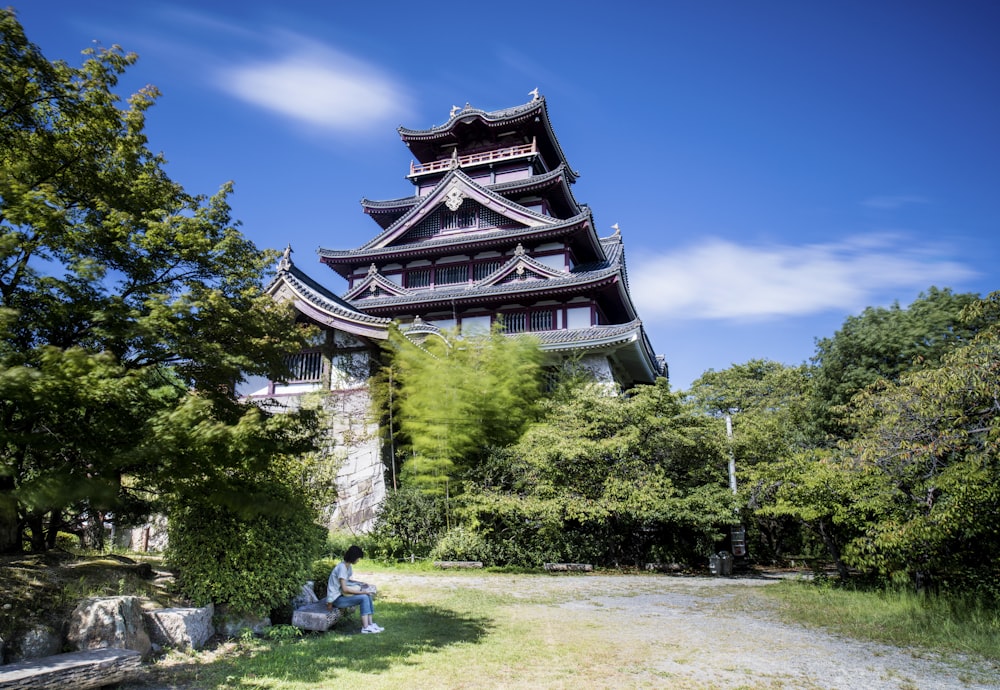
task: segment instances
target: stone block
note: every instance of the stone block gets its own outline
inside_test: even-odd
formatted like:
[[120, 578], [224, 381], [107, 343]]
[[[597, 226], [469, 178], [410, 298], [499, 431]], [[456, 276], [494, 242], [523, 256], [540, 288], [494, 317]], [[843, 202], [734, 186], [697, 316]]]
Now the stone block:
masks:
[[207, 607], [195, 608], [167, 608], [148, 611], [144, 614], [148, 630], [153, 643], [162, 646], [185, 650], [200, 649], [216, 633], [213, 623], [214, 607], [210, 603]]
[[96, 649], [55, 655], [13, 663], [0, 668], [0, 687], [9, 690], [47, 690], [53, 688], [71, 688], [75, 690], [112, 686], [133, 679], [142, 674], [140, 653], [134, 650], [112, 649]]
[[68, 637], [69, 642], [79, 651], [106, 648], [127, 649], [138, 651], [144, 659], [149, 656], [152, 650], [150, 638], [146, 630], [140, 598], [132, 596], [94, 598], [85, 600], [78, 605], [71, 616]]
[[327, 610], [325, 601], [317, 601], [295, 610], [292, 615], [292, 625], [299, 628], [312, 631], [323, 632], [330, 629], [342, 615], [342, 609], [335, 608], [331, 611]]
[[22, 631], [15, 634], [11, 639], [9, 645], [10, 658], [14, 661], [32, 659], [56, 654], [62, 651], [64, 639], [62, 632], [42, 623], [36, 623], [28, 626]]

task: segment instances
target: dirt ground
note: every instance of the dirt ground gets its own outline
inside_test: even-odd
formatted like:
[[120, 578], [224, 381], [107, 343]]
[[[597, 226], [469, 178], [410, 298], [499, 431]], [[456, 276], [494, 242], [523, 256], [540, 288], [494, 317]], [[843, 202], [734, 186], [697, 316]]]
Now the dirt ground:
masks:
[[[555, 606], [567, 613], [593, 612], [615, 623], [611, 634], [616, 644], [658, 650], [642, 661], [654, 675], [676, 679], [678, 685], [726, 688], [799, 688], [841, 690], [911, 689], [915, 690], [1000, 688], [1000, 666], [954, 656], [948, 657], [836, 636], [830, 633], [782, 622], [774, 612], [773, 604], [757, 590], [790, 575], [774, 572], [736, 578], [649, 576], [573, 575], [540, 577], [531, 585], [536, 597], [540, 587], [557, 602]], [[427, 576], [381, 572], [372, 576], [386, 589], [471, 587], [518, 596], [513, 576], [493, 575]]]
[[[845, 638], [830, 633], [783, 622], [761, 589], [792, 575], [775, 571], [734, 578], [651, 575], [570, 574], [527, 576], [464, 572], [427, 575], [396, 572], [365, 573], [359, 568], [357, 577], [377, 582], [381, 591], [405, 592], [476, 588], [517, 600], [523, 597], [525, 607], [543, 599], [555, 626], [575, 621], [607, 620], [609, 644], [637, 650], [636, 664], [648, 679], [671, 679], [664, 687], [866, 690], [895, 689], [915, 690], [1000, 688], [1000, 665], [954, 656], [945, 656]], [[146, 596], [165, 594], [157, 578], [126, 559], [76, 560], [49, 555], [3, 562], [0, 571], [0, 627], [9, 630], [17, 623], [74, 606], [66, 590], [80, 589], [75, 595], [113, 594], [122, 587], [147, 589]], [[226, 643], [204, 653], [207, 659], [227, 652]], [[531, 594], [521, 594], [525, 577], [532, 577]]]

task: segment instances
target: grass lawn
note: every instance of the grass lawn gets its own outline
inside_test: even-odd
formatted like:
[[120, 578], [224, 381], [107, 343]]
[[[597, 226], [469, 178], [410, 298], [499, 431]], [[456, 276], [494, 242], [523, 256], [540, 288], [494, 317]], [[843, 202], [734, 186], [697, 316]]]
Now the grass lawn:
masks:
[[[914, 655], [962, 652], [986, 659], [986, 670], [968, 671], [974, 681], [999, 671], [998, 613], [943, 606], [932, 610], [912, 598], [850, 592], [792, 582], [753, 585], [716, 580], [709, 586], [704, 581], [605, 574], [597, 577], [532, 574], [407, 572], [365, 569], [356, 576], [380, 585], [375, 618], [387, 631], [376, 635], [362, 635], [357, 617], [340, 621], [331, 632], [281, 639], [231, 641], [216, 649], [184, 654], [173, 651], [153, 666], [144, 688], [265, 688], [279, 690], [326, 688], [578, 688], [675, 688], [686, 690], [721, 687], [772, 688], [804, 687], [800, 680], [773, 673], [740, 675], [754, 680], [748, 684], [715, 683], [713, 669], [740, 668], [740, 662], [722, 649], [722, 633], [738, 616], [774, 618], [826, 628], [860, 639], [870, 639], [911, 648]], [[648, 617], [631, 627], [619, 609], [603, 608], [602, 596], [636, 598], [636, 615], [642, 616], [641, 598], [671, 596], [679, 601], [674, 617]], [[736, 644], [743, 653], [769, 654], [768, 639], [742, 639]], [[927, 635], [931, 627], [942, 634]]]
[[[425, 588], [399, 588], [383, 585], [377, 573], [370, 577], [379, 587], [375, 620], [387, 630], [377, 635], [362, 635], [358, 618], [339, 621], [330, 633], [305, 635], [285, 641], [259, 640], [235, 642], [216, 652], [172, 653], [158, 665], [147, 685], [208, 688], [270, 688], [290, 690], [309, 688], [362, 688], [373, 690], [405, 687], [446, 688], [523, 687], [663, 687], [663, 678], [642, 669], [635, 662], [635, 654], [646, 655], [652, 650], [614, 645], [608, 636], [613, 627], [607, 615], [553, 609], [552, 575], [478, 575], [499, 578], [499, 588], [434, 587], [434, 573], [424, 575], [431, 585]], [[516, 582], [521, 591], [515, 596], [507, 595], [505, 582]]]

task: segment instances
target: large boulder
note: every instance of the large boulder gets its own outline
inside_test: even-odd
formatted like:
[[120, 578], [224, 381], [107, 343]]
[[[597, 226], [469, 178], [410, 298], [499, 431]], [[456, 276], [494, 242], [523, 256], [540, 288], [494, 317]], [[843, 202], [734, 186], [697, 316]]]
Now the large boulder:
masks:
[[69, 642], [78, 650], [83, 650], [107, 648], [128, 649], [139, 651], [143, 658], [149, 657], [152, 650], [151, 642], [145, 627], [141, 599], [133, 596], [94, 598], [85, 600], [78, 605], [71, 616], [68, 637]]
[[169, 608], [146, 611], [144, 615], [152, 642], [157, 645], [185, 650], [200, 649], [216, 633], [213, 623], [214, 607], [210, 603], [207, 607], [195, 608]]
[[30, 624], [14, 635], [10, 642], [10, 661], [16, 661], [25, 660], [48, 656], [62, 652], [63, 640], [62, 631], [40, 622]]

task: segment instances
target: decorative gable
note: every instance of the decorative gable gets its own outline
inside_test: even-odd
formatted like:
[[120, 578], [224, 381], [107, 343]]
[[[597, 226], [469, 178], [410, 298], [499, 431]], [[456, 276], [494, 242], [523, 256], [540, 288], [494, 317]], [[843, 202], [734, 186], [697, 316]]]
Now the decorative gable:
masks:
[[452, 170], [419, 204], [408, 211], [383, 233], [365, 245], [363, 249], [385, 248], [393, 245], [410, 244], [439, 236], [511, 228], [542, 227], [557, 224], [559, 220], [520, 205], [476, 183], [459, 170]]
[[505, 229], [523, 227], [523, 224], [517, 223], [493, 209], [467, 199], [458, 204], [445, 203], [398, 240], [397, 244], [408, 244], [429, 239], [443, 235], [451, 235], [456, 233], [486, 231], [497, 229]]
[[547, 280], [566, 277], [566, 273], [550, 267], [535, 260], [526, 253], [522, 245], [518, 243], [514, 256], [495, 271], [481, 280], [476, 286], [490, 286], [522, 280]]
[[354, 300], [375, 297], [382, 297], [387, 295], [396, 296], [411, 295], [411, 291], [391, 281], [380, 274], [376, 266], [372, 264], [369, 269], [367, 276], [348, 292], [343, 297], [348, 300]]

